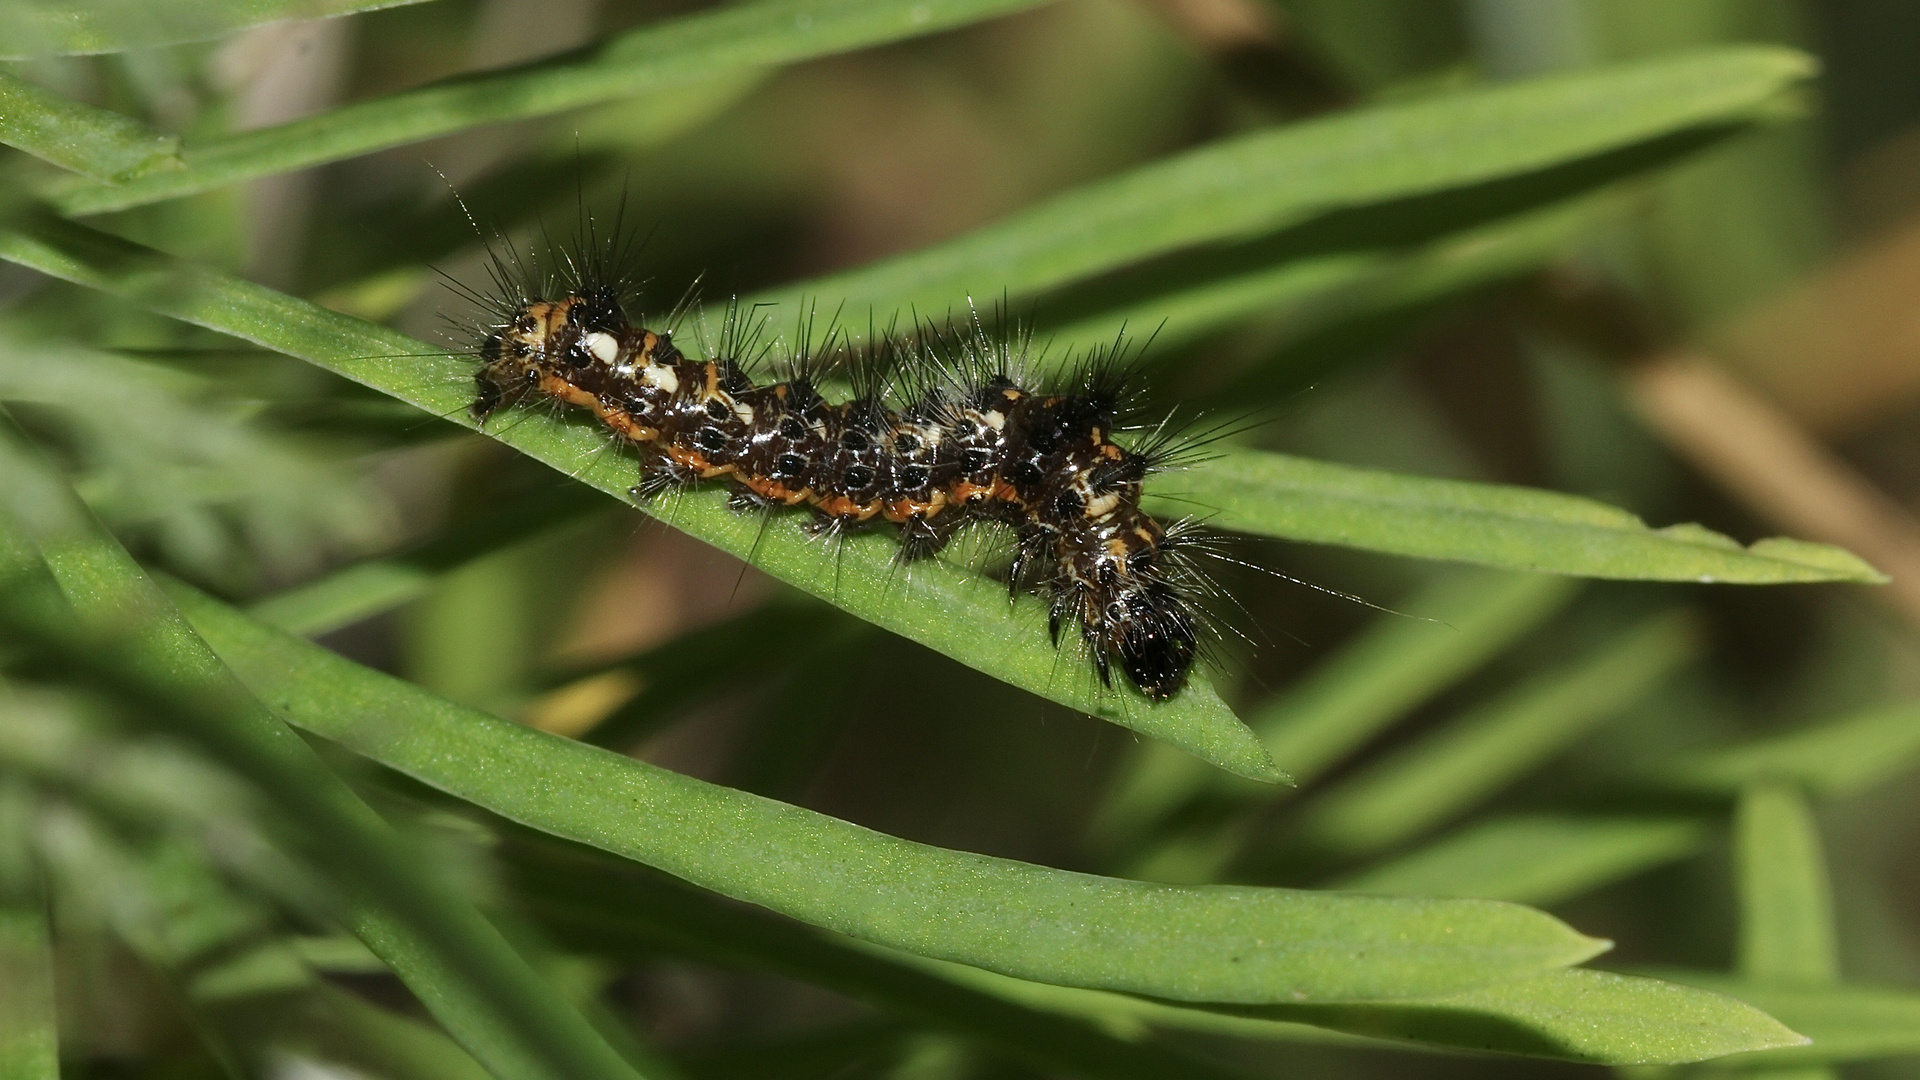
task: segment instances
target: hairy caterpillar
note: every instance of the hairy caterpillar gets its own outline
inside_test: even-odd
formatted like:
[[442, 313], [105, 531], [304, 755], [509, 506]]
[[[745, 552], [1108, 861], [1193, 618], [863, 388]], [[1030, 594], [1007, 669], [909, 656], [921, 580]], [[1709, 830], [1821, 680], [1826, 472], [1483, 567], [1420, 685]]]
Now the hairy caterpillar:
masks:
[[[473, 415], [479, 422], [516, 401], [543, 398], [590, 410], [609, 431], [641, 454], [636, 499], [707, 481], [731, 483], [737, 510], [808, 507], [824, 534], [885, 522], [898, 528], [903, 561], [935, 554], [967, 523], [984, 519], [1012, 527], [1015, 543], [1010, 588], [1034, 587], [1049, 602], [1052, 637], [1075, 622], [1104, 684], [1116, 667], [1148, 698], [1162, 701], [1180, 691], [1202, 646], [1206, 620], [1195, 600], [1204, 583], [1182, 553], [1197, 537], [1185, 523], [1164, 526], [1140, 508], [1142, 482], [1181, 450], [1164, 423], [1131, 448], [1113, 438], [1128, 422], [1128, 367], [1122, 346], [1085, 355], [1055, 387], [1036, 386], [1026, 375], [1023, 348], [972, 324], [922, 325], [909, 334], [879, 333], [861, 350], [844, 345], [787, 358], [785, 379], [758, 384], [748, 373], [736, 311], [715, 357], [700, 361], [681, 352], [670, 336], [631, 322], [613, 250], [590, 247], [581, 257], [563, 259], [564, 281], [542, 281], [514, 256], [492, 259], [496, 293], [483, 297], [494, 318], [481, 328]], [[865, 389], [849, 401], [829, 404], [816, 387], [816, 374], [826, 366], [845, 367]]]

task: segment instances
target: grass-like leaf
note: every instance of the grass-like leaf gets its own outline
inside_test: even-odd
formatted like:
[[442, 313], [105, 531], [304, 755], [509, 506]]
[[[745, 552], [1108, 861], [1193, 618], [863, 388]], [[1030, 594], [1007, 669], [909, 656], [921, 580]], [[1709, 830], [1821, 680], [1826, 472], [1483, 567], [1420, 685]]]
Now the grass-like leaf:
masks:
[[[65, 342], [37, 340], [11, 320], [0, 320], [0, 401], [33, 404], [43, 433], [68, 448], [75, 484], [94, 511], [122, 536], [152, 542], [169, 564], [226, 584], [311, 567], [330, 551], [366, 548], [384, 533], [379, 503], [335, 457], [250, 422], [253, 405], [213, 380], [189, 372]], [[138, 425], [124, 422], [133, 413], [142, 417]]]
[[[1423, 221], [1409, 236], [1374, 235], [1359, 227], [1341, 243], [1330, 237], [1292, 238], [1292, 242], [1256, 243], [1231, 252], [1205, 248], [1190, 257], [1151, 263], [1141, 272], [1088, 286], [1088, 298], [1054, 298], [1037, 313], [1039, 336], [1057, 356], [1110, 343], [1124, 333], [1150, 333], [1156, 350], [1192, 340], [1259, 312], [1283, 324], [1290, 339], [1302, 338], [1314, 330], [1429, 304], [1442, 297], [1518, 276], [1560, 255], [1619, 207], [1605, 195], [1525, 213], [1504, 213], [1504, 206], [1483, 211], [1498, 221], [1460, 229], [1452, 222]], [[1269, 364], [1247, 373], [1216, 397], [1228, 409], [1273, 385], [1301, 375]]]
[[184, 590], [177, 594], [200, 630], [255, 689], [293, 722], [396, 770], [518, 822], [659, 868], [683, 879], [864, 940], [1032, 979], [1190, 1000], [1257, 1002], [1401, 996], [1474, 986], [1575, 963], [1605, 946], [1536, 911], [1497, 903], [1352, 897], [1278, 889], [1227, 887], [1181, 888], [1090, 876], [907, 842], [779, 802], [710, 784], [475, 712], [253, 622], [223, 605]]
[[[1577, 583], [1568, 578], [1462, 570], [1448, 574], [1398, 605], [1399, 614], [1383, 616], [1367, 631], [1262, 708], [1250, 725], [1296, 782], [1307, 782], [1411, 708], [1475, 667], [1548, 617], [1570, 598]], [[1139, 834], [1213, 782], [1213, 776], [1184, 755], [1172, 754], [1144, 745], [1122, 775], [1096, 823], [1095, 837], [1108, 840]]]
[[415, 2], [420, 0], [83, 0], [0, 0], [0, 24], [7, 27], [6, 43], [0, 46], [0, 59], [21, 59], [52, 55], [115, 52], [211, 39], [263, 22], [333, 16]]
[[1732, 796], [1753, 782], [1768, 780], [1790, 781], [1815, 794], [1834, 797], [1855, 793], [1911, 770], [1920, 754], [1920, 703], [1902, 702], [1873, 708], [1782, 735], [1746, 742], [1735, 746], [1696, 753], [1659, 769], [1651, 778], [1657, 785]]
[[624, 958], [652, 960], [664, 954], [742, 970], [774, 973], [822, 987], [932, 1030], [964, 1036], [1040, 1066], [1090, 1077], [1135, 1080], [1177, 1076], [1220, 1080], [1229, 1074], [1217, 1067], [1141, 1038], [1140, 1024], [1120, 1026], [1027, 1006], [950, 976], [953, 971], [982, 975], [981, 969], [925, 961], [894, 950], [865, 945], [758, 910], [727, 902], [631, 864], [617, 865], [605, 857], [515, 835], [504, 847], [507, 865], [535, 917], [549, 934], [571, 947]]
[[155, 132], [130, 117], [78, 103], [7, 72], [0, 71], [0, 142], [98, 181], [116, 184], [156, 169], [181, 167], [178, 138]]
[[355, 563], [303, 585], [284, 590], [254, 603], [249, 610], [254, 617], [281, 629], [305, 636], [317, 636], [391, 609], [426, 594], [443, 573], [469, 561], [546, 530], [563, 527], [592, 512], [609, 508], [605, 500], [588, 489], [570, 484], [531, 493], [468, 519], [452, 523], [439, 537], [398, 555]]
[[1302, 832], [1312, 846], [1353, 854], [1380, 850], [1405, 841], [1507, 783], [1637, 697], [1687, 661], [1698, 650], [1697, 631], [1686, 613], [1668, 613], [1653, 617], [1576, 662], [1543, 673], [1334, 787], [1303, 814]]
[[1527, 173], [1694, 128], [1740, 122], [1813, 70], [1805, 54], [1773, 47], [1724, 48], [1502, 85], [1411, 103], [1378, 106], [1229, 139], [1080, 188], [955, 240], [769, 294], [767, 300], [821, 298], [854, 312], [943, 311], [965, 297], [1018, 296], [1062, 285], [1145, 258], [1205, 243], [1248, 238], [1336, 209], [1389, 202]]
[[[724, 491], [708, 489], [652, 502], [643, 508], [679, 528], [857, 616], [1043, 697], [1171, 743], [1231, 772], [1269, 782], [1284, 780], [1255, 736], [1233, 714], [1201, 672], [1172, 701], [1154, 704], [1129, 688], [1103, 688], [1075, 650], [1049, 647], [1044, 605], [1029, 596], [1009, 604], [1004, 585], [937, 560], [902, 569], [895, 561], [897, 545], [878, 533], [855, 537], [833, 550], [806, 535], [793, 515], [767, 521], [727, 511]], [[19, 232], [0, 233], [0, 257], [129, 298], [161, 313], [230, 334], [317, 364], [456, 423], [468, 424], [472, 365], [461, 357], [435, 356], [431, 347], [384, 328], [52, 217], [22, 218]], [[637, 477], [632, 461], [610, 450], [598, 428], [527, 414], [492, 431], [504, 442], [624, 501]]]
[[332, 110], [294, 122], [189, 144], [184, 152], [188, 168], [119, 185], [72, 184], [52, 194], [65, 213], [84, 214], [126, 208], [440, 136], [481, 125], [537, 116], [645, 93], [687, 81], [718, 77], [918, 36], [1034, 6], [1036, 0], [763, 0], [757, 3], [721, 7], [634, 30], [561, 57], [502, 70], [472, 74]]
[[1792, 786], [1759, 781], [1743, 792], [1735, 813], [1734, 834], [1741, 916], [1738, 944], [1738, 967], [1743, 976], [1756, 981], [1791, 982], [1807, 985], [1836, 981], [1839, 973], [1830, 885], [1817, 831], [1804, 797]]
[[498, 1075], [619, 1080], [637, 1076], [576, 1013], [566, 1006], [466, 899], [424, 869], [379, 817], [326, 768], [312, 750], [239, 684], [138, 567], [0, 413], [0, 604], [0, 622], [16, 647], [37, 649], [91, 687], [136, 701], [136, 709], [201, 747], [255, 784], [300, 831], [299, 846], [334, 874], [354, 897], [354, 931], [397, 971], [455, 1038]]
[[59, 1080], [52, 960], [45, 914], [35, 905], [0, 903], [0, 1080]]
[[1158, 494], [1152, 504], [1163, 513], [1180, 514], [1204, 507], [1211, 525], [1248, 533], [1425, 558], [1455, 560], [1505, 568], [1600, 578], [1754, 584], [1824, 581], [1885, 582], [1885, 577], [1854, 555], [1833, 546], [1783, 538], [1764, 539], [1748, 547], [1693, 523], [1654, 529], [1626, 511], [1584, 498], [1531, 488], [1407, 476], [1265, 452], [1236, 450], [1179, 477], [1179, 498]]
[[1806, 1038], [1754, 1006], [1730, 996], [1649, 978], [1573, 968], [1457, 994], [1391, 1002], [1195, 1008], [1116, 995], [1025, 983], [982, 972], [948, 971], [951, 978], [1031, 1005], [1101, 1020], [1283, 1041], [1313, 1041], [1302, 1025], [1376, 1038], [1520, 1055], [1616, 1065], [1680, 1063], [1705, 1060], [1741, 1052], [1805, 1044]]
[[1920, 992], [1851, 983], [1809, 986], [1750, 980], [1724, 974], [1663, 968], [1647, 972], [1661, 978], [1717, 991], [1763, 1009], [1812, 1041], [1805, 1045], [1767, 1051], [1729, 1060], [1726, 1064], [1744, 1070], [1866, 1060], [1920, 1054]]
[[1530, 814], [1502, 817], [1462, 828], [1410, 853], [1336, 882], [1335, 887], [1350, 891], [1413, 895], [1472, 896], [1545, 906], [1554, 905], [1598, 887], [1697, 852], [1708, 840], [1709, 830], [1699, 819], [1669, 816], [1585, 816], [1550, 814]]
[[1253, 723], [1272, 753], [1303, 777], [1315, 777], [1407, 711], [1471, 671], [1538, 626], [1571, 600], [1578, 582], [1552, 576], [1461, 571], [1447, 575], [1421, 591], [1397, 611], [1377, 620], [1372, 628], [1259, 711]]
[[[1187, 1007], [1130, 996], [1032, 982], [856, 943], [734, 906], [718, 904], [650, 875], [616, 872], [542, 846], [509, 844], [509, 859], [544, 925], [568, 942], [648, 955], [663, 952], [744, 969], [784, 973], [933, 1026], [984, 1040], [1021, 1056], [1095, 1075], [1205, 1075], [1164, 1058], [1165, 1051], [1142, 1037], [1153, 1027], [1287, 1042], [1366, 1041], [1339, 1033], [1612, 1064], [1688, 1061], [1797, 1040], [1757, 1011], [1716, 995], [1697, 994], [1666, 984], [1581, 970], [1558, 972], [1448, 999], [1270, 1010], [1274, 1018]], [[1133, 1040], [1134, 1065], [1114, 1060], [1114, 1047], [1092, 1039], [1078, 1027], [1049, 1027], [1049, 1013]], [[1624, 1015], [1628, 1020], [1619, 1030], [1607, 1026]]]

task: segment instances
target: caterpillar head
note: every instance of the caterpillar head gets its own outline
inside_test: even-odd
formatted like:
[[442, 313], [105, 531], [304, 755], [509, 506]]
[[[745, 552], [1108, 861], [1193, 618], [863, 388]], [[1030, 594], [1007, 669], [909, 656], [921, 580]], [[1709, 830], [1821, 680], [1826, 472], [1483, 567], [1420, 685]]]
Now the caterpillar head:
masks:
[[1123, 590], [1110, 602], [1105, 633], [1109, 647], [1128, 678], [1151, 700], [1165, 700], [1177, 692], [1184, 684], [1198, 649], [1199, 628], [1188, 602], [1164, 582], [1150, 581]]
[[482, 341], [480, 351], [482, 360], [490, 367], [525, 367], [538, 363], [552, 352], [559, 338], [565, 334], [570, 321], [569, 315], [576, 302], [571, 299], [556, 302], [536, 300], [521, 304], [489, 332]]
[[1182, 687], [1200, 649], [1201, 621], [1190, 598], [1167, 575], [1167, 537], [1157, 523], [1143, 513], [1122, 511], [1093, 527], [1096, 535], [1064, 538], [1057, 551], [1064, 580], [1056, 587], [1052, 621], [1056, 638], [1062, 620], [1075, 613], [1102, 680], [1110, 683], [1110, 669], [1116, 665], [1143, 694], [1156, 701], [1173, 697]]

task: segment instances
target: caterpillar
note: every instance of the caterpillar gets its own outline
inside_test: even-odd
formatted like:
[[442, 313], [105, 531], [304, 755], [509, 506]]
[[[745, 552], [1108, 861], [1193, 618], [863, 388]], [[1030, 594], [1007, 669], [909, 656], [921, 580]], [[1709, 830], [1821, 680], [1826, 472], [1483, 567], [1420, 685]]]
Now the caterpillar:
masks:
[[[875, 333], [864, 346], [800, 350], [785, 358], [783, 379], [756, 384], [733, 307], [716, 356], [695, 360], [675, 346], [670, 331], [653, 331], [628, 318], [628, 278], [608, 271], [609, 257], [563, 258], [564, 281], [547, 281], [495, 255], [491, 321], [478, 327], [476, 395], [469, 412], [478, 423], [518, 401], [545, 399], [589, 410], [614, 437], [640, 452], [636, 500], [709, 481], [733, 486], [730, 505], [741, 511], [805, 508], [819, 534], [890, 523], [898, 532], [903, 562], [937, 554], [962, 526], [981, 520], [1010, 525], [1015, 541], [1009, 589], [1035, 588], [1048, 603], [1050, 634], [1057, 647], [1063, 628], [1076, 623], [1101, 682], [1111, 687], [1116, 667], [1145, 697], [1158, 702], [1178, 693], [1205, 644], [1206, 616], [1196, 602], [1203, 583], [1185, 553], [1200, 540], [1190, 523], [1161, 524], [1140, 507], [1143, 481], [1178, 457], [1181, 447], [1164, 422], [1131, 447], [1114, 438], [1133, 421], [1128, 402], [1132, 370], [1122, 344], [1084, 354], [1051, 388], [1028, 378], [1025, 346], [988, 331], [981, 322], [917, 325], [911, 334]], [[830, 404], [817, 386], [821, 370], [843, 366], [862, 389], [850, 400]]]

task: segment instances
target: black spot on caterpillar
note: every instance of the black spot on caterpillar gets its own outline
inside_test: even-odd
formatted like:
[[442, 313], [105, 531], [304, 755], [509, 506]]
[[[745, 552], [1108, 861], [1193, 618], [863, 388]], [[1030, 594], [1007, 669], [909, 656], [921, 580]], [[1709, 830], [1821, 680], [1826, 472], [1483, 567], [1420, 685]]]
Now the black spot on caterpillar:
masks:
[[[829, 346], [781, 358], [781, 379], [758, 383], [748, 373], [757, 338], [731, 309], [716, 356], [688, 357], [670, 338], [629, 319], [625, 282], [606, 249], [562, 260], [562, 280], [543, 281], [510, 255], [494, 258], [493, 320], [481, 328], [473, 416], [480, 421], [517, 402], [546, 399], [587, 410], [640, 457], [639, 499], [705, 482], [730, 484], [736, 510], [802, 508], [814, 514], [813, 530], [827, 535], [887, 523], [898, 529], [903, 562], [935, 555], [967, 524], [985, 520], [1009, 526], [1015, 536], [1009, 588], [1034, 588], [1048, 601], [1053, 641], [1076, 624], [1101, 680], [1109, 686], [1116, 667], [1149, 699], [1165, 700], [1183, 688], [1210, 623], [1197, 602], [1207, 587], [1185, 553], [1201, 539], [1189, 522], [1163, 526], [1140, 507], [1143, 481], [1183, 450], [1164, 422], [1129, 446], [1114, 437], [1138, 420], [1128, 400], [1133, 367], [1123, 344], [1085, 354], [1050, 382], [1029, 378], [1025, 339], [988, 331], [980, 320], [917, 325], [910, 333], [877, 333], [857, 349], [831, 333]], [[857, 389], [851, 400], [830, 404], [816, 386], [826, 371], [848, 374]]]

